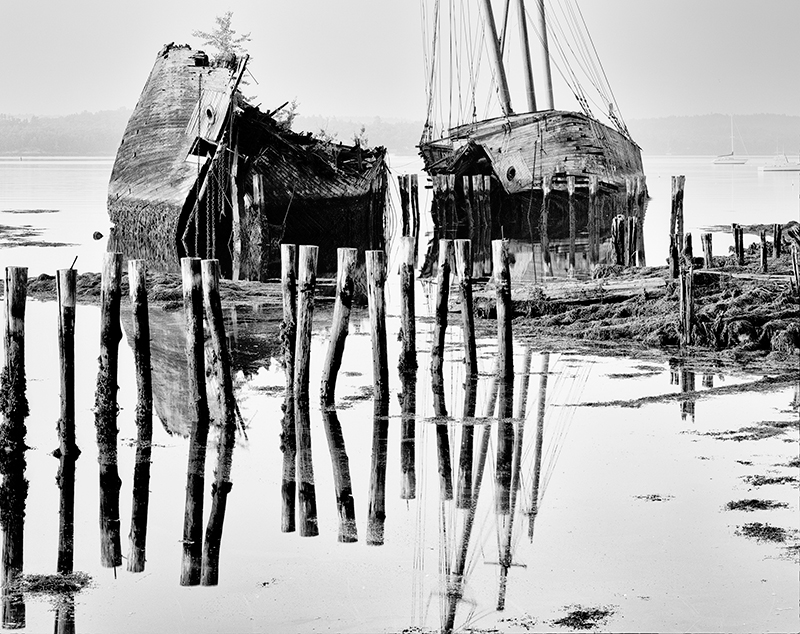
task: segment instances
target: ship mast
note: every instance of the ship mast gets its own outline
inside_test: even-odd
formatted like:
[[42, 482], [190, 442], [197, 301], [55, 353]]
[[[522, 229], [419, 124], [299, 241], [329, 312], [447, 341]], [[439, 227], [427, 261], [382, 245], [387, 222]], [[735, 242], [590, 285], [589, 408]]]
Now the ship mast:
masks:
[[554, 106], [553, 92], [548, 41], [544, 0], [538, 0], [538, 12], [540, 39], [542, 50], [542, 60], [546, 90], [544, 97], [544, 110], [552, 110]]
[[486, 27], [488, 31], [489, 49], [491, 60], [495, 70], [502, 110], [505, 116], [513, 114], [510, 97], [507, 79], [504, 67], [492, 8], [491, 4], [491, 0], [482, 0], [486, 23]]
[[524, 74], [527, 100], [529, 113], [537, 110], [532, 66], [531, 61], [529, 41], [524, 0], [517, 0], [519, 19], [520, 45], [522, 49], [524, 68]]

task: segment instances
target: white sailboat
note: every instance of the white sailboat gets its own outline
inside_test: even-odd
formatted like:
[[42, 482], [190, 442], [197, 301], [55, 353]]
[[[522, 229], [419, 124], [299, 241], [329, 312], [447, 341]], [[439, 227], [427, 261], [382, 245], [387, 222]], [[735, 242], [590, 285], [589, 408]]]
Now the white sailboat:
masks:
[[784, 172], [795, 172], [800, 171], [800, 160], [796, 162], [789, 161], [788, 157], [784, 154], [780, 154], [770, 163], [759, 167], [759, 171]]
[[717, 156], [714, 160], [714, 164], [721, 165], [735, 165], [744, 164], [747, 162], [747, 158], [740, 155], [735, 155], [734, 144], [735, 137], [734, 134], [734, 128], [733, 115], [730, 116], [731, 136], [730, 135], [731, 143], [731, 151], [730, 153]]

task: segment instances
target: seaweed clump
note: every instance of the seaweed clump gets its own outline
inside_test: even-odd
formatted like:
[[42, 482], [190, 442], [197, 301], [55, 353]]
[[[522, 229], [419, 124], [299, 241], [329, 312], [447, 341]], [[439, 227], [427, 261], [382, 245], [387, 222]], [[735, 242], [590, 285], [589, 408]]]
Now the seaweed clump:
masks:
[[786, 529], [768, 524], [759, 522], [755, 522], [742, 525], [736, 533], [745, 537], [755, 539], [760, 542], [784, 543], [787, 538], [787, 533]]
[[750, 499], [742, 499], [728, 502], [725, 508], [727, 510], [738, 510], [750, 512], [758, 510], [770, 510], [778, 508], [787, 508], [789, 504], [772, 500]]
[[605, 622], [614, 612], [612, 606], [587, 608], [578, 605], [564, 607], [569, 612], [563, 617], [552, 621], [552, 625], [568, 628], [572, 630], [587, 630], [594, 629]]

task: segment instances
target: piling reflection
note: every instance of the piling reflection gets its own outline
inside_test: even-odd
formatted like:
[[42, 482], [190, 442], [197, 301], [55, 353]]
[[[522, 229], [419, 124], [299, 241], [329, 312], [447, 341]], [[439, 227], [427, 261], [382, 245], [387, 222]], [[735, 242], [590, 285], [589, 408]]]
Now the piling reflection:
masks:
[[474, 422], [477, 400], [477, 376], [469, 374], [466, 379], [464, 385], [464, 403], [461, 430], [461, 439], [457, 485], [456, 504], [457, 508], [464, 509], [470, 508], [472, 501], [472, 486], [474, 459]]
[[436, 418], [435, 428], [440, 488], [443, 500], [453, 500], [453, 487], [452, 468], [447, 418], [444, 390], [444, 382], [441, 369], [432, 371], [432, 383], [434, 414]]
[[54, 625], [54, 630], [55, 634], [75, 634], [76, 630], [75, 623], [75, 599], [71, 592], [60, 598], [55, 610]]
[[376, 398], [373, 407], [374, 416], [373, 421], [372, 453], [371, 458], [366, 544], [371, 545], [384, 545], [384, 529], [386, 517], [386, 479], [389, 423], [388, 418], [388, 399]]
[[355, 504], [353, 496], [349, 462], [341, 426], [335, 407], [330, 406], [322, 408], [322, 414], [331, 457], [337, 511], [339, 518], [338, 541], [345, 543], [357, 542], [358, 538], [355, 516]]
[[[689, 416], [694, 423], [695, 421], [695, 409], [696, 373], [680, 358], [672, 358], [669, 360], [670, 372], [670, 384], [679, 386], [682, 394], [683, 393], [688, 395], [679, 401], [681, 420], [686, 420]], [[703, 375], [703, 385], [706, 386], [707, 379], [709, 376], [713, 387], [713, 375]]]
[[417, 383], [415, 358], [413, 366], [402, 372], [400, 377], [402, 389], [399, 395], [401, 410], [401, 430], [400, 463], [401, 473], [400, 496], [404, 500], [414, 499], [416, 495], [416, 392]]

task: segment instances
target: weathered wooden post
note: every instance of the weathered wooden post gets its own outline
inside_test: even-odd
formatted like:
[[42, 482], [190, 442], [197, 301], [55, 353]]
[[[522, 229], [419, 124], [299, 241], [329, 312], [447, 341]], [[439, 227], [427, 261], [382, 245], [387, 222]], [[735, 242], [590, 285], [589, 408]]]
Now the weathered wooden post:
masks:
[[612, 219], [611, 232], [612, 243], [615, 256], [615, 265], [625, 265], [626, 239], [626, 218], [619, 213]]
[[98, 448], [98, 459], [100, 471], [100, 518], [101, 540], [101, 564], [105, 567], [121, 566], [120, 522], [119, 515], [119, 494], [121, 483], [118, 473], [117, 448], [117, 400], [118, 348], [121, 337], [120, 314], [122, 253], [105, 253], [101, 278], [101, 323], [99, 367], [95, 400], [95, 420]]
[[410, 190], [410, 180], [409, 175], [405, 174], [405, 175], [402, 174], [397, 176], [401, 207], [401, 237], [411, 236], [410, 227]]
[[468, 377], [476, 376], [478, 370], [475, 334], [473, 300], [472, 291], [472, 263], [471, 240], [455, 240], [455, 252], [456, 274], [458, 276], [461, 299], [461, 311], [466, 373]]
[[680, 278], [679, 310], [680, 312], [680, 335], [681, 345], [693, 345], [693, 339], [694, 313], [693, 288], [693, 267], [689, 262], [681, 267]]
[[225, 333], [219, 288], [220, 268], [218, 259], [212, 259], [201, 262], [203, 295], [206, 317], [209, 327], [216, 368], [213, 374], [219, 382], [218, 388], [221, 395], [221, 427], [218, 442], [217, 462], [214, 483], [212, 487], [212, 501], [203, 546], [202, 568], [201, 585], [217, 585], [219, 570], [219, 553], [221, 544], [227, 497], [232, 487], [231, 477], [232, 459], [236, 433], [236, 405], [234, 396], [231, 369], [231, 361]]
[[575, 183], [575, 177], [570, 174], [567, 178], [568, 206], [569, 236], [568, 271], [569, 277], [574, 277], [575, 272], [576, 236], [577, 231], [576, 218]]
[[768, 256], [767, 245], [766, 230], [760, 230], [760, 260], [761, 270], [764, 274], [768, 272]]
[[450, 281], [450, 266], [453, 244], [452, 240], [441, 239], [439, 243], [439, 251], [437, 277], [437, 288], [435, 321], [433, 333], [433, 340], [431, 354], [431, 374], [442, 373], [448, 311], [448, 304]]
[[701, 241], [703, 249], [704, 257], [704, 264], [705, 268], [709, 269], [713, 268], [713, 258], [712, 235], [711, 233], [702, 233], [701, 236]]
[[588, 222], [587, 231], [589, 243], [589, 263], [592, 270], [599, 261], [599, 254], [596, 246], [598, 237], [599, 225], [598, 219], [597, 198], [599, 179], [597, 175], [589, 175], [589, 183]]
[[682, 260], [685, 264], [689, 265], [693, 265], [693, 246], [692, 235], [693, 234], [689, 233], [684, 236], [684, 244], [682, 254]]
[[347, 335], [354, 292], [354, 275], [356, 270], [358, 250], [353, 248], [338, 248], [337, 252], [338, 258], [338, 270], [335, 302], [329, 344], [321, 380], [321, 399], [323, 407], [333, 406], [335, 399], [335, 389], [338, 372], [340, 368]]
[[798, 248], [797, 244], [792, 244], [791, 256], [792, 260], [792, 268], [794, 281], [795, 293], [800, 297], [800, 253], [799, 255], [800, 248]]
[[417, 264], [417, 258], [419, 247], [420, 212], [419, 209], [419, 195], [418, 176], [416, 173], [411, 175], [410, 184], [410, 201], [412, 226], [410, 235], [414, 238], [413, 257], [413, 267], [416, 268]]
[[182, 258], [181, 264], [184, 311], [186, 327], [186, 354], [188, 369], [188, 384], [189, 398], [192, 405], [189, 442], [183, 535], [183, 550], [180, 585], [199, 585], [201, 578], [203, 530], [203, 509], [205, 464], [209, 421], [209, 414], [205, 374], [205, 366], [201, 262], [200, 258]]
[[369, 313], [372, 336], [374, 404], [373, 441], [370, 485], [368, 507], [368, 524], [366, 541], [368, 545], [381, 545], [384, 541], [386, 460], [388, 445], [388, 407], [389, 389], [384, 287], [386, 276], [386, 263], [385, 253], [380, 250], [366, 251], [366, 263]]
[[641, 267], [647, 267], [644, 238], [644, 218], [646, 207], [647, 188], [646, 185], [646, 176], [636, 176], [636, 197], [637, 221], [635, 249], [636, 251], [636, 266]]
[[2, 540], [2, 623], [4, 628], [16, 629], [25, 627], [26, 619], [23, 595], [8, 591], [8, 587], [22, 574], [24, 561], [23, 547], [25, 507], [27, 490], [25, 449], [26, 429], [25, 420], [29, 413], [26, 391], [25, 352], [25, 315], [27, 280], [27, 267], [7, 267], [5, 271], [5, 318], [4, 331], [5, 353], [0, 390], [0, 449], [3, 453], [3, 478], [0, 484], [0, 513], [3, 523]]
[[[552, 276], [553, 274], [549, 247], [548, 220], [550, 202], [550, 198], [552, 187], [552, 175], [547, 174], [543, 176], [542, 185], [542, 193], [543, 197], [540, 215], [540, 240], [543, 262], [545, 269], [545, 275]], [[494, 246], [493, 248], [493, 259], [494, 257]]]
[[300, 536], [318, 536], [317, 514], [314, 475], [312, 459], [310, 419], [309, 412], [309, 372], [312, 328], [318, 247], [310, 245], [301, 245], [299, 249], [297, 332], [295, 351], [294, 391], [295, 405], [295, 429], [297, 448], [297, 469]]
[[414, 266], [415, 254], [414, 249], [415, 239], [411, 237], [402, 237], [401, 242], [400, 253], [401, 257], [400, 268], [400, 307], [401, 327], [399, 337], [401, 341], [401, 348], [398, 365], [398, 369], [401, 376], [407, 373], [415, 373], [417, 368], [416, 346], [415, 311], [415, 283]]
[[355, 510], [348, 456], [346, 450], [342, 429], [334, 406], [323, 407], [322, 414], [330, 452], [337, 509], [339, 520], [338, 541], [344, 543], [352, 543], [358, 540], [355, 516]]
[[75, 427], [75, 341], [74, 337], [76, 306], [76, 285], [77, 271], [73, 269], [62, 269], [57, 272], [56, 283], [57, 299], [59, 308], [58, 331], [60, 370], [60, 417], [58, 422], [59, 442], [58, 456], [59, 466], [57, 481], [60, 491], [59, 514], [59, 539], [57, 571], [62, 574], [73, 573], [74, 544], [75, 463], [80, 453], [76, 444]]
[[782, 231], [783, 227], [781, 223], [776, 223], [773, 227], [773, 255], [776, 259], [781, 257], [782, 253]]
[[146, 264], [144, 260], [130, 260], [128, 264], [129, 268], [128, 281], [133, 314], [133, 341], [137, 388], [137, 402], [135, 416], [137, 431], [137, 444], [133, 486], [133, 496], [127, 567], [129, 572], [142, 572], [145, 568], [149, 497], [150, 465], [152, 449], [152, 416], [153, 404], [149, 322], [146, 279]]
[[284, 396], [281, 447], [283, 454], [283, 468], [281, 492], [282, 498], [281, 532], [293, 532], [295, 528], [296, 474], [296, 447], [294, 389], [295, 353], [297, 326], [297, 247], [292, 244], [281, 244], [281, 270], [283, 309], [283, 320], [281, 324], [281, 339], [286, 386]]
[[744, 233], [743, 228], [739, 225], [737, 225], [737, 249], [738, 265], [743, 266], [745, 262], [744, 239]]
[[675, 278], [679, 277], [680, 267], [680, 250], [683, 243], [684, 218], [683, 210], [685, 175], [672, 176], [671, 185], [671, 205], [670, 228], [670, 268], [672, 277]]

